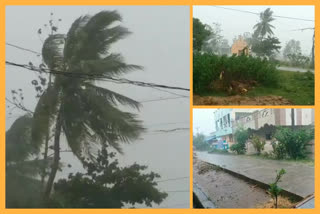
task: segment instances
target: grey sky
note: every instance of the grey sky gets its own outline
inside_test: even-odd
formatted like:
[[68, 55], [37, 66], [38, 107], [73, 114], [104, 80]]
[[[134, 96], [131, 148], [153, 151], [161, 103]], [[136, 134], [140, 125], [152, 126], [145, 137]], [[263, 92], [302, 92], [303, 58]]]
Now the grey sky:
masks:
[[[112, 51], [121, 53], [127, 62], [144, 66], [144, 71], [136, 71], [124, 76], [129, 79], [183, 87], [189, 88], [189, 63], [190, 54], [189, 7], [185, 6], [6, 6], [6, 41], [17, 45], [37, 51], [41, 51], [42, 44], [37, 34], [37, 30], [49, 21], [51, 11], [56, 19], [63, 19], [59, 26], [58, 33], [66, 33], [73, 21], [81, 15], [94, 14], [102, 10], [118, 10], [123, 18], [123, 25], [133, 32], [125, 39], [118, 42], [112, 47]], [[137, 112], [149, 131], [142, 136], [142, 139], [129, 145], [124, 145], [124, 156], [119, 156], [121, 164], [131, 164], [135, 162], [148, 165], [150, 170], [157, 172], [162, 176], [161, 180], [178, 177], [189, 176], [189, 131], [184, 131], [166, 134], [154, 132], [154, 130], [167, 129], [182, 127], [189, 127], [189, 98], [181, 98], [155, 102], [145, 102], [140, 112]], [[23, 88], [26, 107], [33, 110], [36, 104], [35, 93], [30, 81], [36, 77], [32, 71], [6, 66], [6, 97], [11, 98], [10, 89]], [[154, 99], [172, 97], [177, 96], [162, 91], [123, 84], [119, 85], [104, 82], [98, 84], [140, 101], [145, 101]], [[31, 61], [37, 66], [42, 60], [33, 54], [6, 46], [6, 60], [26, 64]], [[189, 192], [174, 192], [159, 206], [176, 208], [183, 207], [189, 207]], [[161, 189], [165, 191], [180, 190], [189, 190], [189, 178], [175, 181], [159, 183]], [[64, 153], [61, 161], [70, 162], [73, 167], [65, 170], [57, 177], [64, 177], [70, 172], [77, 171], [82, 167], [72, 154]], [[11, 116], [6, 112], [6, 130], [10, 127], [12, 123], [22, 112], [14, 111]], [[173, 92], [189, 96], [189, 92], [177, 91]]]
[[209, 135], [215, 130], [214, 113], [217, 109], [213, 108], [214, 109], [193, 109], [193, 132], [194, 134], [199, 133], [206, 134], [204, 135]]
[[[204, 23], [211, 25], [213, 22], [221, 24], [222, 34], [229, 42], [230, 46], [234, 37], [244, 33], [245, 32], [253, 32], [253, 27], [259, 20], [259, 16], [251, 14], [228, 10], [211, 6], [194, 6], [193, 11], [193, 17], [198, 18]], [[280, 18], [276, 18], [271, 24], [275, 26], [274, 32], [276, 37], [278, 37], [281, 42], [282, 47], [284, 47], [285, 43], [291, 39], [299, 40], [301, 42], [302, 52], [307, 55], [311, 53], [313, 30], [293, 31], [292, 30], [304, 28], [314, 27], [314, 22], [302, 21]], [[243, 6], [234, 6], [230, 5], [221, 7], [225, 7], [259, 13], [270, 7], [275, 15], [291, 17], [314, 20], [315, 19], [314, 12], [314, 6]]]

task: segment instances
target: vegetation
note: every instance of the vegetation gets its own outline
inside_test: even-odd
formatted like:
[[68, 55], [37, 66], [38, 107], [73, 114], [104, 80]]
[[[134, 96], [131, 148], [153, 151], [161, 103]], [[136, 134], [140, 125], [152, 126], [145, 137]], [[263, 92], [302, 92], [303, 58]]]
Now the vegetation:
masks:
[[261, 140], [258, 136], [255, 135], [251, 137], [251, 143], [257, 152], [257, 153], [259, 156], [264, 149], [264, 145], [265, 147], [266, 142], [265, 140]]
[[42, 183], [35, 178], [41, 174], [43, 168], [48, 169], [50, 161], [46, 161], [37, 157], [38, 153], [37, 152], [39, 148], [35, 148], [31, 142], [31, 131], [32, 119], [31, 115], [27, 114], [26, 115], [19, 117], [12, 125], [6, 133], [6, 208], [28, 208], [41, 206]]
[[231, 87], [233, 81], [244, 81], [246, 82], [255, 81], [260, 84], [267, 87], [276, 86], [278, 82], [278, 78], [275, 64], [272, 63], [264, 59], [256, 58], [249, 56], [235, 56], [230, 57], [224, 56], [219, 56], [212, 54], [204, 53], [206, 54], [194, 53], [193, 60], [193, 82], [194, 92], [198, 94], [207, 91], [215, 91], [219, 90], [226, 91]]
[[266, 9], [266, 10], [260, 13], [260, 22], [259, 22], [255, 25], [254, 26], [254, 37], [264, 37], [269, 34], [269, 35], [273, 35], [274, 34], [272, 30], [273, 27], [274, 29], [274, 26], [269, 23], [275, 19], [272, 17], [273, 11], [269, 8]]
[[[148, 167], [135, 164], [128, 167], [118, 167], [117, 160], [110, 162], [107, 157], [113, 158], [115, 154], [107, 152], [107, 146], [122, 155], [120, 143], [129, 143], [137, 139], [144, 130], [142, 123], [135, 114], [120, 110], [119, 105], [133, 108], [139, 110], [140, 104], [136, 101], [123, 95], [95, 85], [95, 79], [103, 77], [118, 77], [130, 71], [142, 69], [141, 66], [126, 63], [120, 54], [111, 53], [110, 48], [112, 44], [130, 34], [129, 30], [117, 24], [123, 18], [115, 11], [103, 11], [93, 16], [82, 16], [73, 23], [67, 35], [57, 34], [57, 28], [50, 21], [51, 33], [44, 42], [42, 51], [43, 63], [39, 67], [46, 70], [55, 71], [50, 75], [48, 85], [45, 79], [40, 78], [40, 83], [36, 80], [32, 81], [39, 99], [33, 114], [26, 115], [16, 120], [6, 134], [6, 203], [7, 207], [112, 207], [121, 207], [126, 203], [130, 204], [141, 203], [151, 206], [152, 202], [161, 203], [167, 194], [158, 190], [156, 179], [161, 176], [153, 172], [143, 173]], [[55, 194], [51, 194], [57, 171], [61, 169], [60, 152], [60, 138], [64, 135], [71, 151], [89, 171], [85, 174], [79, 173], [75, 175], [70, 175], [68, 180], [64, 179], [58, 181], [55, 186]], [[38, 158], [40, 152], [44, 148], [43, 159]], [[49, 149], [54, 151], [52, 155], [48, 155]], [[22, 95], [17, 95], [22, 100]], [[41, 35], [41, 29], [37, 32]], [[110, 188], [109, 184], [115, 185]], [[98, 149], [102, 151], [97, 154]], [[41, 175], [41, 181], [38, 180]]]
[[272, 183], [270, 185], [269, 191], [271, 195], [274, 200], [274, 204], [275, 208], [278, 208], [278, 197], [282, 190], [278, 185], [277, 185], [280, 180], [282, 177], [286, 172], [284, 169], [282, 169], [278, 172], [280, 173], [277, 173], [275, 181]]
[[310, 105], [314, 104], [314, 73], [310, 72], [301, 72], [281, 71], [277, 71], [279, 79], [278, 86], [276, 87], [268, 87], [261, 85], [256, 86], [254, 89], [248, 91], [247, 95], [252, 97], [272, 95], [281, 96], [289, 100], [292, 104], [299, 105]]
[[205, 141], [205, 135], [201, 133], [197, 133], [194, 137], [193, 135], [193, 145], [197, 151], [198, 150], [201, 151], [205, 151], [209, 149], [210, 147], [208, 143], [206, 142]]
[[[68, 144], [74, 154], [82, 161], [86, 158], [95, 159], [94, 155], [91, 148], [96, 145], [110, 145], [121, 153], [120, 142], [129, 142], [138, 138], [143, 129], [140, 121], [136, 119], [136, 115], [122, 111], [117, 108], [117, 103], [138, 109], [139, 103], [127, 97], [101, 87], [95, 85], [92, 79], [88, 75], [83, 78], [71, 78], [75, 76], [59, 75], [55, 75], [55, 80], [44, 92], [41, 96], [35, 110], [32, 131], [32, 143], [42, 145], [48, 132], [48, 127], [54, 126], [54, 160], [45, 191], [45, 198], [49, 197], [58, 167], [60, 158], [60, 137], [64, 132]], [[119, 25], [110, 28], [111, 24], [117, 21], [121, 21], [121, 16], [115, 11], [103, 11], [91, 17], [89, 16], [80, 17], [73, 23], [67, 35], [57, 34], [49, 36], [44, 43], [42, 52], [44, 61], [50, 69], [70, 73], [93, 74], [101, 77], [106, 76], [115, 77], [133, 70], [141, 69], [141, 66], [126, 64], [122, 59], [121, 55], [109, 53], [109, 49], [112, 44], [120, 39], [124, 38], [130, 33], [127, 29]]]
[[194, 51], [201, 51], [202, 47], [204, 43], [208, 38], [211, 34], [212, 32], [208, 29], [207, 29], [205, 24], [202, 23], [199, 19], [195, 18], [193, 18], [193, 47]]
[[230, 149], [232, 151], [237, 153], [238, 154], [245, 154], [246, 150], [246, 143], [249, 137], [248, 131], [246, 129], [240, 128], [238, 129], [237, 129], [234, 135], [234, 140], [235, 138], [236, 143], [231, 146]]
[[107, 147], [105, 147], [98, 153], [97, 162], [89, 162], [85, 161], [83, 162], [87, 172], [83, 173], [70, 174], [68, 179], [60, 179], [54, 186], [54, 193], [51, 202], [49, 206], [61, 208], [120, 208], [127, 204], [133, 206], [137, 203], [144, 204], [151, 206], [152, 202], [159, 204], [167, 197], [167, 193], [161, 192], [156, 188], [157, 184], [154, 180], [160, 177], [159, 175], [153, 172], [147, 173], [142, 173], [148, 167], [135, 164], [125, 167], [119, 167], [117, 159], [114, 159], [116, 153], [107, 151]]
[[279, 38], [269, 36], [265, 38], [263, 37], [253, 38], [252, 41], [252, 50], [257, 56], [262, 57], [267, 57], [270, 59], [274, 59], [275, 54], [279, 53], [279, 51], [281, 48]]
[[305, 129], [295, 130], [294, 130], [287, 128], [279, 128], [275, 134], [275, 136], [274, 136], [277, 141], [277, 143], [273, 143], [273, 148], [275, 156], [279, 159], [289, 158], [294, 159], [302, 159], [306, 158], [308, 153], [306, 149], [307, 144], [314, 138], [314, 134], [313, 131]]
[[284, 57], [286, 61], [282, 62], [281, 61], [281, 65], [288, 66], [300, 67], [307, 68], [312, 68], [311, 61], [310, 57], [309, 57], [302, 55], [300, 44], [300, 42], [292, 39], [288, 42], [287, 42], [285, 47], [283, 51], [283, 57]]

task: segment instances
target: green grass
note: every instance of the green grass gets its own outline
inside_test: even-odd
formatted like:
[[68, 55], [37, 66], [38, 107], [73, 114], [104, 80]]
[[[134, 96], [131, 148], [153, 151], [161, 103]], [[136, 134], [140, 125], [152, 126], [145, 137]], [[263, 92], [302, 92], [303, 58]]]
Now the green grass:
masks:
[[311, 166], [314, 166], [314, 160], [310, 159], [311, 158], [301, 159], [296, 159], [298, 160], [290, 159], [276, 159], [269, 156], [264, 155], [260, 154], [262, 155], [251, 154], [253, 155], [243, 155], [250, 158], [260, 159], [271, 160], [275, 160], [281, 162], [297, 163], [304, 164]]
[[[302, 72], [282, 71], [278, 70], [279, 80], [280, 80], [277, 87], [267, 87], [262, 85], [258, 86], [253, 89], [249, 90], [246, 96], [252, 97], [273, 95], [276, 96], [281, 96], [287, 99], [295, 105], [314, 105], [314, 74], [310, 72]], [[208, 96], [225, 97], [229, 94], [226, 92], [206, 91], [208, 92], [203, 92], [198, 95], [204, 96]]]
[[261, 96], [274, 95], [281, 96], [287, 99], [296, 105], [314, 105], [314, 74], [310, 72], [306, 72], [304, 73], [300, 72], [282, 71], [278, 71], [280, 80], [279, 82], [279, 86], [274, 88], [269, 87], [259, 86], [254, 89], [249, 91], [247, 95], [250, 96]]

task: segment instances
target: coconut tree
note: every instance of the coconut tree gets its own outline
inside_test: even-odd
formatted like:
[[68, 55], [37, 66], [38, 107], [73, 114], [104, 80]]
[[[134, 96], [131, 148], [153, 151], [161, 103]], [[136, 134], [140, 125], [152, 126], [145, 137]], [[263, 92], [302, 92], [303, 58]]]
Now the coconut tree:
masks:
[[42, 53], [44, 61], [54, 75], [54, 79], [39, 99], [34, 115], [32, 131], [32, 142], [37, 145], [42, 145], [49, 131], [52, 130], [54, 137], [53, 147], [54, 151], [53, 162], [45, 190], [45, 198], [49, 198], [60, 160], [60, 139], [63, 133], [74, 155], [81, 161], [88, 159], [95, 160], [95, 151], [104, 145], [108, 145], [121, 152], [120, 142], [128, 143], [138, 138], [144, 129], [141, 121], [137, 119], [137, 115], [118, 109], [119, 104], [139, 109], [140, 104], [134, 100], [105, 88], [96, 86], [95, 77], [116, 77], [132, 70], [143, 69], [139, 66], [125, 63], [121, 55], [110, 52], [110, 46], [115, 42], [126, 37], [130, 32], [119, 24], [122, 19], [117, 11], [103, 11], [93, 16], [86, 15], [78, 18], [72, 25], [67, 35], [57, 34], [49, 36], [44, 43]]
[[274, 26], [269, 23], [275, 19], [272, 17], [273, 11], [269, 8], [268, 7], [265, 11], [260, 13], [260, 22], [259, 22], [253, 27], [254, 29], [254, 37], [262, 37], [262, 38], [266, 36], [267, 34], [272, 35], [274, 34], [272, 30], [272, 28], [276, 28]]

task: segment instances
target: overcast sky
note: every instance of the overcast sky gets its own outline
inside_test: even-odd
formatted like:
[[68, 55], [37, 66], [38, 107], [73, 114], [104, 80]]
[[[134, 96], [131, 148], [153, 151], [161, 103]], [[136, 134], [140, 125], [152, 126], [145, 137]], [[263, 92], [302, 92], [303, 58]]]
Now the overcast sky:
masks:
[[[122, 54], [127, 62], [144, 66], [144, 71], [135, 71], [123, 77], [128, 79], [189, 88], [190, 54], [189, 7], [185, 6], [77, 6], [6, 6], [6, 42], [17, 45], [37, 51], [41, 51], [43, 37], [39, 39], [36, 31], [49, 21], [51, 11], [56, 19], [62, 18], [58, 32], [66, 34], [73, 21], [80, 16], [88, 14], [94, 14], [102, 10], [117, 10], [123, 16], [123, 26], [127, 27], [132, 33], [129, 37], [116, 43], [111, 50]], [[143, 121], [148, 132], [143, 135], [142, 139], [129, 145], [124, 145], [124, 155], [119, 157], [122, 165], [131, 164], [135, 162], [148, 165], [150, 170], [157, 172], [162, 176], [161, 180], [166, 179], [189, 176], [189, 158], [190, 152], [189, 130], [165, 134], [154, 132], [157, 130], [189, 127], [189, 98], [182, 98], [159, 101], [144, 102], [140, 112], [136, 112]], [[30, 81], [35, 78], [34, 72], [6, 65], [6, 97], [11, 99], [10, 90], [21, 88], [24, 92], [26, 107], [33, 110], [36, 104], [35, 93]], [[99, 85], [140, 101], [149, 101], [155, 99], [176, 97], [176, 95], [157, 90], [128, 85], [118, 85], [103, 82]], [[159, 183], [161, 190], [167, 191], [184, 190], [180, 192], [171, 192], [166, 200], [160, 207], [189, 207], [189, 179], [183, 179]], [[26, 64], [30, 61], [38, 66], [42, 59], [33, 54], [6, 45], [6, 60], [18, 63]], [[58, 177], [66, 177], [68, 173], [77, 171], [82, 167], [72, 154], [63, 153], [62, 161], [72, 163], [73, 168], [64, 170]], [[6, 129], [10, 128], [12, 122], [22, 113], [16, 110], [9, 116], [7, 108], [6, 121]], [[184, 95], [189, 95], [189, 92], [177, 91], [171, 91]]]
[[193, 109], [193, 133], [195, 134], [200, 133], [204, 134], [208, 136], [209, 135], [213, 132], [215, 131], [215, 127], [214, 112], [218, 109], [212, 108], [214, 109]]
[[[314, 20], [314, 6], [242, 6], [232, 6], [221, 6], [220, 8], [213, 6], [194, 6], [193, 11], [193, 17], [198, 18], [204, 23], [211, 25], [213, 23], [217, 23], [221, 24], [222, 34], [229, 42], [230, 46], [234, 37], [244, 33], [245, 32], [253, 32], [253, 27], [259, 20], [259, 16], [253, 14], [223, 9], [223, 7], [259, 13], [270, 7], [274, 14], [274, 15]], [[314, 27], [314, 22], [280, 18], [275, 17], [275, 19], [271, 24], [275, 26], [274, 33], [276, 37], [278, 37], [281, 42], [282, 47], [284, 47], [285, 43], [291, 39], [297, 40], [301, 42], [302, 52], [307, 55], [311, 53], [313, 30], [293, 31], [297, 29]]]

